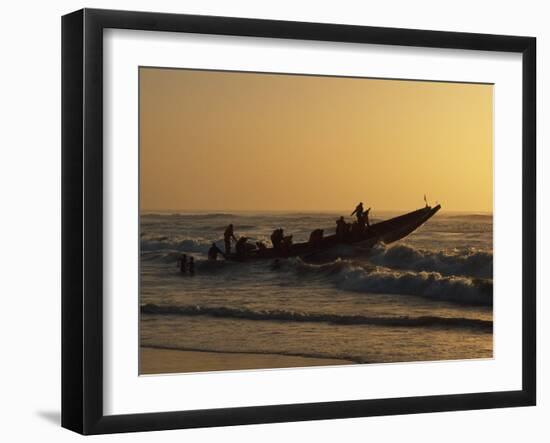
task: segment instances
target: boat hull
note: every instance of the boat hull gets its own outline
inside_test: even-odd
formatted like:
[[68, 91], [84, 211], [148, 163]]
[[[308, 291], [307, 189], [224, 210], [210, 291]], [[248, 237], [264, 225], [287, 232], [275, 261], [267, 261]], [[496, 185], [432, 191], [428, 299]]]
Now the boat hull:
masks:
[[261, 250], [253, 250], [247, 253], [246, 257], [241, 257], [234, 254], [227, 255], [226, 259], [233, 261], [241, 261], [259, 259], [268, 259], [292, 257], [301, 257], [326, 251], [339, 245], [359, 245], [365, 247], [371, 247], [375, 244], [381, 242], [388, 244], [399, 240], [411, 234], [440, 210], [441, 206], [439, 204], [433, 208], [428, 206], [397, 217], [373, 224], [362, 232], [343, 239], [339, 238], [334, 234], [325, 237], [315, 246], [307, 242], [293, 244], [289, 251], [284, 252], [272, 248], [268, 248]]

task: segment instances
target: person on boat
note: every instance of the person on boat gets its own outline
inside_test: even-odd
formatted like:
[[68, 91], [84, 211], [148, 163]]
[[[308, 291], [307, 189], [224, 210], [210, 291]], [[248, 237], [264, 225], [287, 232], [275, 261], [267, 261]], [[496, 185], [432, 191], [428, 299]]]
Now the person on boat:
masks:
[[350, 230], [350, 235], [352, 239], [356, 239], [360, 237], [363, 231], [363, 227], [359, 221], [356, 221], [352, 223]]
[[364, 212], [363, 204], [361, 201], [356, 207], [354, 211], [351, 214], [352, 217], [355, 214], [357, 218], [358, 223], [359, 222]]
[[286, 256], [290, 255], [291, 250], [293, 242], [293, 236], [291, 235], [289, 236], [284, 236], [281, 242], [280, 247], [281, 255]]
[[288, 236], [284, 236], [281, 244], [282, 250], [284, 255], [290, 255], [291, 250], [293, 243], [293, 237], [294, 236], [290, 235]]
[[247, 244], [248, 238], [243, 236], [238, 239], [235, 246], [237, 255], [240, 259], [244, 259], [246, 255], [248, 249]]
[[177, 265], [179, 268], [181, 273], [186, 273], [187, 269], [187, 256], [186, 254], [182, 254], [178, 259], [177, 261]]
[[322, 229], [315, 229], [315, 230], [311, 232], [309, 239], [309, 243], [312, 247], [318, 248], [321, 246], [323, 238], [324, 232]]
[[233, 224], [229, 224], [225, 230], [224, 234], [224, 238], [225, 252], [228, 256], [231, 252], [231, 238], [233, 238], [237, 243], [237, 239], [234, 234], [234, 229]]
[[370, 207], [365, 211], [364, 211], [361, 217], [358, 221], [360, 224], [362, 229], [364, 230], [365, 226], [370, 229], [369, 214], [369, 213], [371, 209]]
[[212, 245], [208, 251], [208, 260], [212, 261], [216, 261], [219, 254], [223, 256], [225, 256], [215, 243], [212, 243]]
[[280, 250], [282, 241], [283, 241], [284, 236], [284, 232], [282, 228], [280, 228], [274, 230], [270, 237], [273, 245], [274, 250]]
[[343, 216], [340, 217], [340, 218], [336, 220], [336, 233], [337, 239], [341, 241], [344, 240], [345, 236], [346, 228], [347, 223], [345, 221]]
[[194, 275], [195, 271], [195, 266], [194, 257], [191, 256], [189, 259], [189, 273], [190, 275]]
[[344, 232], [343, 236], [346, 241], [350, 236], [351, 230], [351, 223], [344, 222]]

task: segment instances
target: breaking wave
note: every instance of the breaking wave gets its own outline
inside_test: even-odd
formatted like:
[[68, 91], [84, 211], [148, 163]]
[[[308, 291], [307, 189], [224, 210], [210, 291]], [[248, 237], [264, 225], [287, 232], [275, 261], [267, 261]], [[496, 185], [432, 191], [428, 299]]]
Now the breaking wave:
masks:
[[338, 277], [337, 286], [342, 289], [358, 292], [392, 294], [415, 295], [439, 301], [450, 301], [455, 303], [493, 306], [493, 285], [491, 280], [471, 278], [460, 276], [445, 276], [437, 272], [426, 272], [398, 271], [380, 267], [370, 270], [355, 266], [351, 266], [343, 271]]
[[493, 278], [493, 254], [489, 252], [481, 251], [475, 249], [463, 250], [454, 250], [450, 252], [444, 251], [434, 251], [418, 249], [405, 244], [398, 244], [393, 246], [377, 245], [368, 253], [368, 259], [375, 264], [393, 268], [421, 271], [433, 271], [438, 272], [444, 275], [461, 275], [482, 278]]
[[296, 273], [301, 274], [313, 274], [330, 279], [334, 285], [340, 289], [356, 292], [418, 296], [438, 301], [448, 301], [460, 304], [492, 306], [493, 300], [493, 287], [492, 280], [462, 276], [446, 276], [438, 272], [397, 270], [364, 263], [357, 263], [351, 260], [338, 259], [332, 262], [323, 264], [310, 264], [297, 259], [293, 262]]
[[141, 313], [155, 315], [205, 316], [220, 318], [243, 319], [257, 321], [267, 320], [271, 321], [328, 323], [339, 325], [370, 325], [392, 327], [429, 327], [452, 328], [474, 328], [492, 332], [493, 324], [491, 320], [486, 320], [467, 318], [429, 316], [411, 317], [378, 317], [374, 316], [310, 313], [279, 310], [266, 310], [256, 311], [243, 308], [215, 307], [190, 305], [182, 306], [147, 304], [141, 306]]

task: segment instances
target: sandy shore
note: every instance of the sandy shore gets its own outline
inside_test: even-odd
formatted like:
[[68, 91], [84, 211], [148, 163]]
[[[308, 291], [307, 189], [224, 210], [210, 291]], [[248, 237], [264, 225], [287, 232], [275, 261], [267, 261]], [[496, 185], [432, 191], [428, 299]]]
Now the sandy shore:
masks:
[[158, 349], [156, 348], [140, 347], [140, 374], [157, 374], [210, 371], [256, 369], [302, 367], [352, 364], [352, 362], [344, 360], [290, 356], [270, 354], [227, 353], [217, 352], [187, 351]]

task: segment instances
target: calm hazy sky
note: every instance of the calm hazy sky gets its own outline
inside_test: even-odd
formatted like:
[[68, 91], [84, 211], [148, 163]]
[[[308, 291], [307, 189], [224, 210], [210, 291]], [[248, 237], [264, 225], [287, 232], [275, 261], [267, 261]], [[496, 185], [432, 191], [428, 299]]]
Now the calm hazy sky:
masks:
[[492, 135], [493, 86], [488, 85], [220, 72], [140, 68], [140, 91], [141, 209], [146, 210], [178, 209], [186, 210], [351, 210], [359, 200], [376, 210], [393, 209], [412, 209], [423, 206], [423, 194], [427, 194], [430, 202], [439, 201], [446, 210], [471, 211], [492, 211], [493, 192]]

